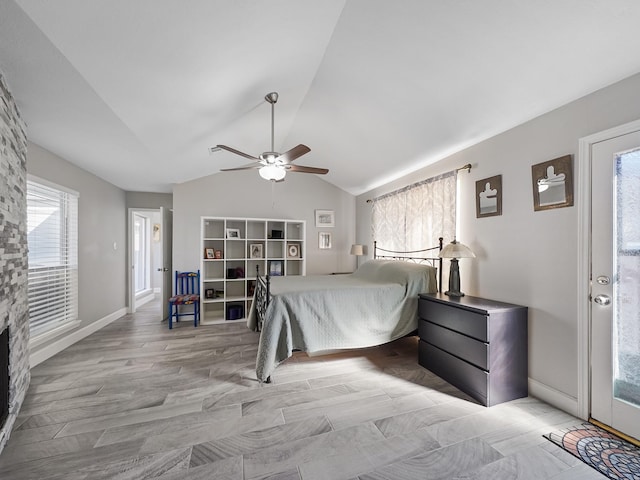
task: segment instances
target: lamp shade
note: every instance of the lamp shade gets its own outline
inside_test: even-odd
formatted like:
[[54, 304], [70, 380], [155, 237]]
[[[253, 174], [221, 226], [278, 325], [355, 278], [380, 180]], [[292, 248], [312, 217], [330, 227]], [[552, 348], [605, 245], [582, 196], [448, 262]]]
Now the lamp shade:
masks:
[[285, 177], [286, 173], [285, 169], [276, 165], [265, 165], [259, 169], [259, 173], [261, 177], [267, 180], [272, 180], [277, 181], [281, 180]]
[[350, 254], [353, 255], [360, 256], [364, 255], [364, 250], [363, 245], [359, 244], [353, 244], [351, 247]]
[[476, 258], [475, 254], [465, 245], [459, 242], [454, 239], [452, 242], [444, 246], [439, 255], [440, 258]]

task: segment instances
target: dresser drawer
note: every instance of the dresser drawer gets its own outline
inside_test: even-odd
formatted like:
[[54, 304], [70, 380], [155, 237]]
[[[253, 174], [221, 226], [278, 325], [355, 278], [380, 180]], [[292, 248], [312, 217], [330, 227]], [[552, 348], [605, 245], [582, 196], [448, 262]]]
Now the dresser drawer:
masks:
[[421, 340], [419, 343], [419, 361], [420, 365], [426, 368], [485, 405], [487, 404], [489, 374], [483, 370], [476, 367]]
[[420, 319], [419, 322], [419, 333], [420, 339], [465, 360], [482, 369], [488, 370], [489, 348], [488, 344], [445, 328], [439, 326], [433, 323]]
[[488, 325], [487, 316], [460, 308], [453, 308], [449, 305], [427, 300], [421, 298], [419, 302], [419, 316], [423, 319], [485, 342], [488, 342]]

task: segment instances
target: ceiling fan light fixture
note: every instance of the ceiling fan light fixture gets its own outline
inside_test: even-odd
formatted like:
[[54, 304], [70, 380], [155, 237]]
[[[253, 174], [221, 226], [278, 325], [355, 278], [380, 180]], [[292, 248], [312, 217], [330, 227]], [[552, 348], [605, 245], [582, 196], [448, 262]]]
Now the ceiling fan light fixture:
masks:
[[286, 174], [285, 169], [276, 165], [265, 165], [259, 169], [259, 174], [263, 179], [277, 181], [283, 180]]

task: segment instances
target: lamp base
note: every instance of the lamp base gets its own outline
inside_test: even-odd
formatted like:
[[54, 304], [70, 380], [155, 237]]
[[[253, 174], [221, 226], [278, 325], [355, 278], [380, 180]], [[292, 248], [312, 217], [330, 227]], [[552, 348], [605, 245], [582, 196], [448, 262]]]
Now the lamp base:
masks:
[[446, 290], [445, 295], [453, 297], [462, 297], [466, 295], [462, 292], [458, 291], [447, 291]]
[[458, 262], [458, 258], [452, 258], [451, 261], [449, 279], [449, 290], [444, 293], [451, 297], [461, 297], [466, 295], [460, 291], [460, 276]]

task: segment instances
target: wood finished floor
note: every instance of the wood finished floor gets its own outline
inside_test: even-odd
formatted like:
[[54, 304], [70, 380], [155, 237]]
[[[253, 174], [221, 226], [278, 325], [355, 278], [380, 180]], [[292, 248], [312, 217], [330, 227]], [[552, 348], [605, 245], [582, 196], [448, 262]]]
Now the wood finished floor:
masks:
[[59, 480], [138, 479], [156, 478], [164, 480], [239, 479], [395, 479], [603, 479], [601, 475], [544, 439], [541, 434], [576, 423], [576, 419], [535, 399], [527, 398], [486, 409], [417, 364], [417, 338], [407, 338], [382, 347], [318, 357], [297, 354], [275, 370], [274, 383], [260, 385], [255, 379], [255, 358], [259, 337], [241, 324], [197, 327], [184, 320], [171, 331], [159, 319], [157, 303], [122, 318], [34, 368], [27, 397], [8, 444], [0, 456], [0, 480], [41, 479]]

